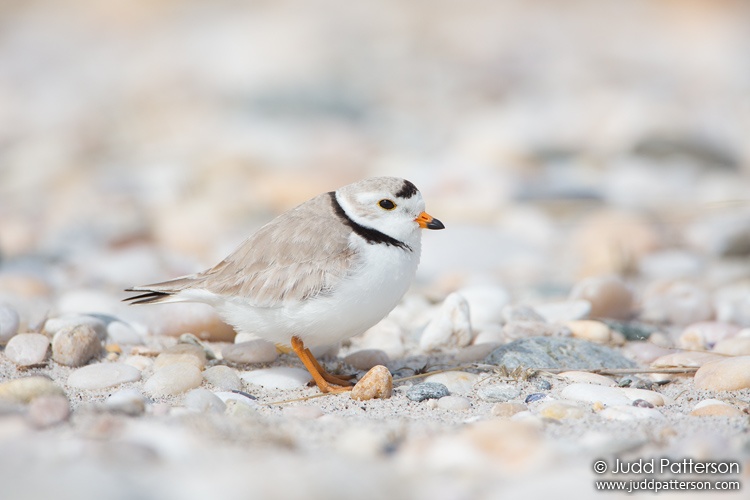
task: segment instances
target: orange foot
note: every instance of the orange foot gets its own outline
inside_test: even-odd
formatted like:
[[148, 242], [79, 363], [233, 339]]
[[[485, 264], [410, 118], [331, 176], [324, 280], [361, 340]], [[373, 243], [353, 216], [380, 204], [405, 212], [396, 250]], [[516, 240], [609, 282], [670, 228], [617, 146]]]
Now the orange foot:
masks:
[[345, 376], [335, 376], [327, 372], [317, 361], [308, 348], [305, 348], [303, 341], [294, 335], [291, 340], [291, 344], [292, 348], [310, 373], [321, 392], [326, 393], [340, 393], [350, 391], [352, 384], [347, 379], [353, 377]]

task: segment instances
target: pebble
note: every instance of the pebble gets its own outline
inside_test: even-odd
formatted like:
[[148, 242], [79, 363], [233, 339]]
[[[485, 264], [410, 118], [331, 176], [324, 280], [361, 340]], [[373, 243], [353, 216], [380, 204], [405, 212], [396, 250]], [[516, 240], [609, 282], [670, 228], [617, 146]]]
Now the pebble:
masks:
[[50, 343], [48, 337], [45, 335], [34, 333], [24, 333], [13, 336], [8, 342], [4, 351], [5, 355], [16, 364], [23, 367], [41, 364], [45, 361]]
[[566, 387], [561, 391], [560, 396], [565, 399], [594, 403], [599, 402], [607, 406], [618, 405], [631, 405], [631, 400], [625, 394], [622, 388], [588, 384], [575, 383]]
[[258, 405], [257, 400], [236, 392], [221, 391], [214, 394], [225, 403], [228, 409], [231, 404], [236, 404], [255, 409]]
[[639, 407], [630, 405], [625, 406], [621, 405], [614, 405], [603, 409], [598, 414], [602, 417], [609, 420], [625, 421], [634, 420], [655, 419], [664, 420], [665, 418], [663, 414], [656, 409]]
[[717, 320], [740, 325], [744, 327], [750, 327], [750, 283], [745, 282], [720, 288], [714, 293], [714, 302]]
[[533, 394], [529, 394], [524, 400], [524, 404], [525, 402], [526, 404], [542, 400], [543, 399], [547, 396], [545, 393], [531, 393]]
[[639, 317], [647, 323], [668, 323], [676, 325], [687, 325], [697, 322], [710, 320], [714, 313], [709, 294], [702, 288], [689, 282], [681, 281], [668, 281], [664, 282], [655, 282], [646, 288], [642, 301], [642, 310]]
[[226, 407], [225, 403], [211, 391], [203, 388], [197, 388], [189, 391], [185, 396], [182, 404], [187, 408], [194, 411], [204, 413], [222, 413], [225, 411]]
[[357, 400], [383, 399], [387, 399], [391, 397], [393, 388], [392, 381], [392, 376], [389, 370], [385, 366], [377, 365], [371, 369], [356, 383], [351, 392], [351, 398]]
[[446, 387], [451, 394], [464, 395], [469, 394], [474, 390], [474, 385], [480, 377], [476, 374], [460, 371], [449, 371], [428, 376], [424, 380], [424, 382], [434, 382], [442, 384]]
[[535, 384], [538, 389], [546, 391], [551, 390], [552, 386], [552, 385], [548, 380], [542, 379], [538, 379]]
[[322, 409], [316, 406], [287, 406], [282, 409], [282, 414], [286, 417], [301, 420], [313, 420], [322, 417], [324, 413]]
[[512, 340], [538, 336], [553, 337], [568, 337], [572, 334], [567, 326], [559, 324], [551, 324], [543, 322], [533, 321], [512, 321], [504, 325], [502, 330], [504, 339]]
[[378, 349], [364, 349], [358, 351], [352, 352], [343, 359], [343, 362], [359, 370], [366, 371], [378, 365], [386, 365], [391, 361], [385, 351]]
[[204, 350], [200, 347], [190, 344], [177, 344], [168, 348], [157, 356], [153, 366], [154, 370], [158, 370], [165, 367], [176, 364], [190, 364], [201, 370], [204, 368], [207, 360]]
[[502, 313], [503, 307], [510, 302], [510, 295], [505, 288], [495, 285], [471, 285], [459, 289], [456, 293], [463, 297], [466, 301], [471, 314], [471, 325], [478, 330], [482, 330], [485, 326], [501, 324], [503, 322]]
[[750, 337], [743, 337], [738, 336], [718, 341], [711, 351], [718, 354], [723, 354], [731, 356], [745, 356], [750, 355]]
[[662, 356], [656, 359], [651, 363], [651, 367], [655, 368], [666, 367], [699, 367], [710, 362], [725, 359], [725, 357], [718, 354], [707, 352], [701, 352], [685, 351]]
[[514, 321], [522, 321], [539, 322], [543, 323], [547, 322], [546, 319], [530, 306], [524, 305], [507, 305], [502, 310], [502, 317], [505, 324]]
[[694, 383], [697, 388], [716, 391], [732, 391], [750, 388], [750, 356], [739, 356], [706, 363], [699, 368], [694, 377]]
[[571, 331], [574, 337], [602, 344], [605, 344], [611, 341], [612, 337], [612, 333], [608, 325], [602, 322], [593, 320], [579, 320], [575, 321], [567, 322], [566, 325]]
[[44, 324], [43, 333], [53, 336], [61, 330], [85, 325], [93, 329], [97, 334], [100, 340], [104, 341], [106, 338], [106, 323], [101, 319], [90, 315], [72, 314], [68, 314], [57, 317], [48, 319]]
[[101, 353], [102, 349], [101, 338], [91, 326], [83, 324], [76, 326], [64, 327], [55, 333], [52, 340], [52, 359], [56, 362], [66, 366], [77, 367], [82, 366]]
[[482, 331], [474, 341], [474, 345], [467, 346], [457, 351], [453, 357], [457, 363], [466, 363], [475, 362], [483, 360], [494, 350], [502, 344], [498, 343], [478, 343], [477, 340]]
[[650, 364], [659, 357], [675, 353], [674, 349], [667, 348], [656, 345], [651, 342], [637, 341], [628, 341], [624, 346], [621, 352], [628, 358], [644, 364]]
[[136, 345], [143, 344], [143, 338], [132, 325], [122, 321], [116, 320], [109, 322], [106, 326], [107, 338], [108, 342], [124, 345]]
[[698, 350], [710, 349], [719, 341], [735, 336], [742, 329], [738, 326], [727, 323], [711, 321], [694, 323], [686, 327], [679, 336], [677, 342], [678, 347], [685, 349]]
[[242, 390], [242, 382], [236, 371], [229, 367], [221, 365], [217, 365], [206, 369], [203, 373], [203, 379], [208, 383], [223, 391]]
[[648, 408], [654, 408], [655, 405], [645, 400], [641, 399], [637, 399], [633, 401], [632, 405], [637, 407]]
[[480, 331], [474, 330], [475, 335], [472, 341], [472, 345], [491, 344], [498, 345], [506, 342], [506, 337], [504, 331], [504, 327], [500, 325], [492, 325], [484, 328]]
[[613, 349], [581, 339], [550, 337], [534, 337], [525, 339], [520, 339], [500, 347], [487, 356], [484, 363], [496, 365], [502, 365], [511, 370], [519, 366], [526, 368], [551, 369], [578, 369], [617, 368], [631, 368], [636, 365]]
[[0, 401], [4, 401], [14, 403], [28, 403], [34, 399], [41, 396], [58, 395], [64, 395], [63, 390], [50, 379], [43, 376], [31, 376], [10, 380], [0, 383]]
[[145, 392], [153, 397], [161, 397], [178, 395], [201, 385], [202, 381], [202, 377], [200, 369], [193, 364], [189, 363], [174, 363], [156, 370], [146, 382], [143, 387]]
[[611, 320], [606, 320], [605, 323], [609, 326], [613, 333], [620, 333], [625, 339], [630, 341], [645, 340], [649, 338], [652, 334], [658, 330], [655, 326], [635, 321], [626, 322]]
[[584, 409], [572, 403], [561, 401], [550, 401], [542, 404], [539, 409], [539, 413], [542, 417], [556, 420], [573, 419], [578, 419], [583, 417], [586, 413]]
[[528, 411], [528, 407], [524, 404], [519, 403], [515, 402], [501, 402], [494, 404], [491, 410], [491, 415], [497, 417], [505, 418], [509, 418], [518, 413]]
[[714, 399], [708, 399], [702, 401], [695, 405], [694, 409], [690, 413], [691, 416], [711, 416], [734, 417], [743, 417], [744, 413], [739, 409], [722, 401]]
[[572, 321], [587, 319], [590, 315], [592, 307], [591, 302], [583, 299], [559, 302], [539, 304], [534, 307], [535, 311], [549, 323], [562, 323]]
[[654, 391], [636, 388], [621, 388], [620, 390], [633, 402], [640, 400], [646, 401], [647, 402], [654, 406], [663, 406], [666, 402], [663, 395]]
[[35, 398], [29, 404], [27, 416], [28, 421], [36, 428], [46, 428], [63, 422], [67, 420], [70, 414], [70, 407], [68, 399], [63, 395], [46, 395]]
[[104, 408], [110, 411], [135, 416], [143, 414], [145, 410], [147, 400], [139, 390], [132, 388], [126, 388], [117, 391], [110, 395], [104, 403]]
[[430, 399], [439, 399], [449, 395], [449, 391], [447, 387], [441, 383], [431, 382], [423, 382], [410, 387], [406, 394], [407, 398], [413, 401], [419, 402]]
[[214, 308], [206, 304], [194, 303], [171, 303], [168, 308], [160, 309], [160, 314], [151, 316], [150, 329], [156, 335], [177, 337], [185, 333], [193, 333], [200, 339], [218, 342], [232, 342], [236, 334], [232, 327], [223, 322]]
[[18, 313], [9, 304], [0, 304], [0, 345], [6, 344], [12, 337], [16, 335], [20, 325], [20, 319]]
[[608, 377], [594, 373], [578, 371], [567, 371], [559, 374], [559, 376], [572, 383], [586, 383], [605, 386], [613, 386], [617, 385], [615, 381]]
[[437, 403], [439, 408], [452, 411], [461, 411], [466, 410], [471, 408], [471, 401], [463, 396], [449, 395], [440, 398]]
[[311, 376], [307, 370], [291, 367], [272, 367], [270, 368], [247, 371], [240, 374], [240, 378], [247, 383], [257, 385], [269, 389], [292, 389], [304, 387], [312, 380]]
[[154, 364], [154, 358], [149, 357], [141, 355], [130, 355], [125, 358], [124, 363], [130, 366], [137, 368], [141, 372], [152, 369]]
[[243, 364], [266, 363], [271, 363], [277, 359], [278, 353], [276, 346], [272, 343], [262, 339], [257, 339], [244, 342], [226, 345], [222, 348], [221, 353], [224, 360], [232, 363]]
[[491, 402], [501, 402], [510, 400], [519, 397], [521, 393], [520, 389], [514, 385], [508, 384], [496, 384], [494, 385], [485, 385], [478, 388], [477, 394], [480, 399]]
[[386, 318], [377, 324], [358, 337], [352, 339], [352, 343], [356, 345], [358, 349], [378, 349], [386, 352], [390, 359], [397, 359], [403, 357], [405, 350], [403, 336], [404, 332], [402, 327], [398, 323], [388, 318]]
[[634, 299], [632, 292], [622, 280], [615, 276], [595, 276], [583, 280], [574, 286], [570, 294], [569, 300], [586, 300], [590, 302], [591, 308], [589, 315], [594, 318], [629, 319], [632, 313]]
[[137, 369], [123, 363], [96, 363], [79, 368], [71, 372], [67, 380], [67, 385], [74, 388], [89, 390], [96, 390], [111, 387], [125, 383], [137, 381], [141, 379], [141, 372]]
[[427, 352], [446, 347], [461, 347], [469, 345], [473, 336], [469, 305], [466, 299], [460, 293], [451, 293], [444, 301], [433, 320], [428, 323], [421, 335], [419, 345], [422, 350]]

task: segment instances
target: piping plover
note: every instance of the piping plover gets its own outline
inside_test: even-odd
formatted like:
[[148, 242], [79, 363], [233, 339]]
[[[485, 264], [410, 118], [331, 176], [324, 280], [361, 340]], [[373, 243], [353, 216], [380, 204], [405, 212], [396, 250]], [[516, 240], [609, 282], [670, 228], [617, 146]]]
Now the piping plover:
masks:
[[290, 345], [308, 370], [321, 392], [342, 392], [350, 389], [350, 383], [342, 377], [328, 374], [315, 359], [308, 347], [335, 343], [365, 331], [378, 322], [396, 306], [414, 278], [421, 251], [421, 228], [443, 229], [444, 225], [424, 211], [425, 205], [421, 194], [411, 181], [392, 177], [378, 177], [364, 180], [318, 196], [282, 214], [261, 228], [221, 262], [206, 271], [164, 282], [130, 288], [126, 291], [144, 293], [125, 299], [135, 304], [178, 302], [200, 302], [212, 305], [222, 318], [238, 331], [251, 333], [278, 344]]

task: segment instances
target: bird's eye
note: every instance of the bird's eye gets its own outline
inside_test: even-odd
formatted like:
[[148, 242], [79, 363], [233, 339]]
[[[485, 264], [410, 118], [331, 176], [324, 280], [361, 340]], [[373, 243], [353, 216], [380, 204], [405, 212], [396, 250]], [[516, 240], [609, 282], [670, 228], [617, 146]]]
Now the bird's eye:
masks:
[[392, 210], [396, 208], [396, 205], [392, 200], [388, 199], [383, 199], [378, 202], [378, 205], [382, 208], [386, 210]]

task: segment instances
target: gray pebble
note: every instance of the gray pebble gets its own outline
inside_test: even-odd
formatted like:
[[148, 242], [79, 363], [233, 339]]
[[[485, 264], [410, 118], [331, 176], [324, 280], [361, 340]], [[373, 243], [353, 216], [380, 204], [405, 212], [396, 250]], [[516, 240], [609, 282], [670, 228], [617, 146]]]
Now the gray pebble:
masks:
[[6, 344], [18, 331], [20, 320], [17, 312], [7, 304], [0, 304], [0, 345]]
[[547, 394], [541, 393], [534, 393], [530, 394], [525, 398], [524, 403], [531, 403], [545, 398]]
[[540, 389], [540, 390], [544, 390], [546, 391], [551, 390], [552, 386], [552, 385], [549, 381], [544, 379], [541, 379], [536, 382], [536, 387]]
[[206, 369], [203, 373], [203, 379], [210, 384], [223, 391], [242, 390], [242, 384], [241, 380], [237, 374], [232, 368], [222, 365], [218, 365]]
[[44, 324], [43, 333], [53, 336], [59, 331], [68, 328], [84, 325], [91, 327], [97, 334], [100, 340], [105, 341], [107, 336], [106, 321], [100, 318], [88, 315], [78, 314], [69, 314], [62, 316], [48, 319]]
[[197, 388], [188, 392], [185, 396], [183, 404], [187, 408], [195, 411], [207, 413], [223, 413], [226, 407], [225, 403], [211, 391], [201, 388]]
[[31, 366], [43, 363], [46, 357], [50, 342], [46, 335], [34, 333], [19, 334], [10, 339], [5, 349], [5, 355], [16, 364], [20, 366]]
[[643, 399], [637, 399], [633, 401], [632, 406], [634, 406], [644, 408], [654, 408], [653, 404]]
[[444, 384], [433, 382], [425, 382], [413, 386], [409, 389], [406, 395], [410, 400], [420, 402], [429, 399], [439, 399], [450, 394], [448, 389]]
[[477, 390], [477, 395], [483, 400], [491, 402], [502, 402], [517, 398], [521, 394], [521, 390], [516, 386], [509, 384], [497, 384], [495, 385], [489, 385], [481, 387]]
[[66, 327], [58, 331], [54, 336], [52, 342], [52, 359], [61, 365], [76, 367], [82, 366], [101, 353], [102, 349], [101, 341], [95, 330], [91, 327], [87, 325], [77, 325], [79, 326]]
[[601, 368], [632, 368], [636, 365], [614, 349], [581, 339], [553, 337], [533, 337], [517, 340], [502, 346], [493, 351], [485, 360], [486, 364], [502, 365], [511, 370], [521, 366], [525, 368], [581, 370]]

